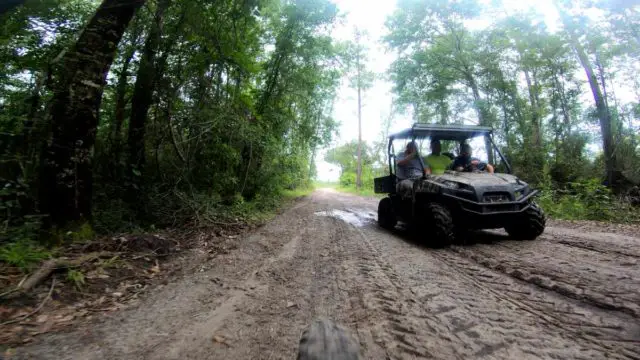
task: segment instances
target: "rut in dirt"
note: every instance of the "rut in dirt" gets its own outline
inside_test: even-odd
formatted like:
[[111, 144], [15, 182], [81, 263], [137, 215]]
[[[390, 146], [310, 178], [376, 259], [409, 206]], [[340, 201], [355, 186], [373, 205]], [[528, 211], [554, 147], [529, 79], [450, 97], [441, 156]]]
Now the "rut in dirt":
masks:
[[443, 249], [430, 249], [399, 227], [390, 233], [376, 226], [376, 201], [321, 189], [238, 242], [238, 248], [201, 264], [198, 270], [150, 293], [140, 306], [120, 312], [112, 318], [65, 333], [42, 336], [33, 344], [18, 350], [18, 358], [67, 359], [293, 359], [303, 330], [317, 317], [329, 318], [351, 330], [365, 359], [462, 358], [511, 359], [515, 358], [640, 359], [640, 327], [638, 319], [640, 281], [635, 254], [640, 252], [640, 239], [608, 234], [605, 241], [598, 241], [603, 235], [554, 227], [539, 240], [530, 242], [511, 241], [503, 232], [476, 233], [474, 244]]

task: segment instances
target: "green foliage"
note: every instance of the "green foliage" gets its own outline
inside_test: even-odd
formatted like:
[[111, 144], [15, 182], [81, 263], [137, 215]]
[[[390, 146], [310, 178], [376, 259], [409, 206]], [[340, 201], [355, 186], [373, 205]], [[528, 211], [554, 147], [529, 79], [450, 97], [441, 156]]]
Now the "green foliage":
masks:
[[99, 267], [103, 269], [116, 268], [120, 268], [125, 267], [129, 264], [124, 260], [122, 259], [117, 255], [108, 259], [100, 260]]
[[[94, 231], [104, 233], [156, 226], [176, 226], [193, 223], [238, 221], [262, 216], [278, 205], [283, 192], [309, 188], [313, 170], [312, 161], [316, 149], [330, 142], [337, 125], [330, 115], [341, 73], [336, 57], [338, 50], [329, 35], [338, 11], [329, 0], [307, 0], [294, 2], [225, 0], [209, 3], [172, 1], [161, 18], [156, 17], [157, 2], [151, 2], [137, 12], [118, 46], [119, 50], [110, 69], [100, 108], [100, 119], [93, 156], [93, 217], [90, 225], [49, 231], [57, 242], [93, 239]], [[62, 50], [68, 48], [96, 6], [93, 0], [56, 0], [53, 12], [36, 2], [5, 16], [0, 35], [0, 82], [0, 105], [0, 160], [10, 165], [0, 169], [0, 219], [11, 228], [20, 225], [24, 215], [37, 213], [35, 191], [41, 150], [50, 136], [44, 122], [51, 93], [50, 75], [56, 75], [57, 66], [49, 66]], [[141, 60], [148, 38], [153, 32], [162, 32], [155, 50], [153, 87], [145, 90], [152, 94], [152, 102], [146, 118], [142, 148], [144, 162], [140, 165], [127, 156], [129, 127], [135, 80], [141, 76]]]
[[553, 188], [548, 180], [542, 190], [542, 195], [539, 197], [538, 202], [548, 215], [554, 218], [572, 220], [594, 220], [627, 223], [625, 222], [636, 222], [640, 221], [640, 213], [629, 204], [615, 197], [611, 190], [603, 185], [597, 179], [592, 179], [581, 182], [568, 183], [564, 189], [560, 190]]
[[[565, 2], [571, 9], [567, 12], [572, 19], [564, 22], [564, 32], [551, 32], [546, 28], [543, 15], [532, 8], [524, 12], [505, 15], [501, 1], [486, 3], [473, 0], [457, 2], [418, 0], [402, 0], [387, 21], [388, 34], [384, 42], [399, 55], [390, 70], [398, 104], [412, 106], [415, 121], [434, 123], [453, 123], [464, 122], [492, 126], [495, 130], [496, 138], [518, 174], [534, 184], [542, 182], [542, 174], [550, 168], [555, 186], [604, 176], [606, 162], [600, 163], [586, 153], [586, 147], [601, 139], [602, 135], [592, 127], [603, 123], [583, 99], [592, 97], [583, 64], [576, 54], [576, 46], [585, 47], [587, 58], [601, 88], [613, 130], [615, 167], [629, 181], [637, 183], [640, 154], [637, 137], [637, 116], [633, 111], [635, 102], [617, 97], [615, 93], [622, 84], [625, 93], [632, 87], [637, 94], [640, 87], [637, 77], [638, 43], [631, 30], [637, 28], [638, 14], [610, 7], [605, 3]], [[496, 21], [482, 30], [473, 29], [469, 23], [497, 15]], [[590, 17], [585, 15], [594, 6], [604, 11], [605, 18]], [[574, 32], [579, 34], [578, 44], [568, 35]]]
[[70, 238], [71, 242], [77, 243], [86, 242], [94, 239], [95, 234], [91, 225], [85, 222], [79, 226], [73, 231], [68, 231], [68, 235]]
[[36, 216], [27, 216], [22, 219], [22, 223], [5, 226], [0, 234], [0, 261], [18, 267], [24, 272], [29, 272], [33, 266], [42, 260], [47, 258], [52, 254], [48, 250], [39, 243], [41, 222], [41, 218]]
[[369, 196], [373, 195], [373, 179], [381, 174], [385, 168], [382, 169], [378, 168], [379, 162], [374, 161], [374, 150], [364, 141], [362, 145], [362, 187], [360, 191], [356, 190], [357, 147], [357, 141], [354, 140], [346, 144], [329, 149], [325, 156], [325, 161], [340, 167], [341, 172], [337, 188], [340, 190], [359, 194]]
[[51, 255], [51, 253], [35, 242], [23, 239], [12, 242], [0, 246], [0, 261], [1, 261], [19, 268], [24, 272], [28, 272], [32, 269], [34, 265], [47, 258]]
[[72, 269], [68, 269], [66, 279], [72, 283], [79, 291], [85, 283], [85, 277], [83, 273], [79, 270]]

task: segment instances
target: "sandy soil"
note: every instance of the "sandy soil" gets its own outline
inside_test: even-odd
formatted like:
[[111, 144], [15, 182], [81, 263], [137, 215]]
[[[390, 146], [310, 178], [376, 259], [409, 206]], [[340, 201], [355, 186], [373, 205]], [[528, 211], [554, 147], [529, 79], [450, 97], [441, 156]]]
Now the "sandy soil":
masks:
[[628, 227], [621, 231], [598, 232], [599, 225], [551, 223], [543, 237], [533, 242], [515, 242], [499, 231], [472, 234], [474, 244], [434, 250], [423, 246], [400, 228], [393, 233], [379, 229], [375, 223], [377, 201], [320, 189], [238, 243], [237, 249], [203, 263], [196, 271], [151, 292], [139, 306], [125, 310], [97, 323], [84, 325], [69, 332], [41, 336], [32, 344], [17, 350], [16, 359], [294, 359], [302, 330], [316, 317], [325, 316], [347, 327], [356, 335], [365, 359], [459, 358], [514, 359], [640, 359], [640, 232]]

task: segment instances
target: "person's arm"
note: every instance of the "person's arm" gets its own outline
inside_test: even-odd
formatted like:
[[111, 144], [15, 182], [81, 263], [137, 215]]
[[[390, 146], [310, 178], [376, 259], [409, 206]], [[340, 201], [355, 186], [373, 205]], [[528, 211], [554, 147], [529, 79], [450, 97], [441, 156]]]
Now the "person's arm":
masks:
[[477, 170], [482, 171], [489, 173], [494, 173], [495, 168], [491, 165], [478, 159], [474, 159], [472, 162]]
[[455, 158], [451, 165], [450, 166], [451, 169], [455, 171], [462, 171], [464, 170], [464, 166], [462, 166], [460, 159], [461, 158]]
[[430, 175], [432, 172], [430, 164], [426, 161], [424, 161], [421, 157], [420, 160], [422, 164], [424, 171], [424, 175]]
[[407, 164], [415, 157], [415, 153], [413, 153], [406, 156], [402, 159], [397, 161], [396, 164], [402, 166], [406, 165]]

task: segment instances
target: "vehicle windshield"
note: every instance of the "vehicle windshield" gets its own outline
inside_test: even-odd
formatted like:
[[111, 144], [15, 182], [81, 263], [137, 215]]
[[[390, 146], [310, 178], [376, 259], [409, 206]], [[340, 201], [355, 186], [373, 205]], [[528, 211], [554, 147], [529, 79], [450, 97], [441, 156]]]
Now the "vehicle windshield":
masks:
[[[419, 153], [425, 161], [426, 166], [428, 166], [428, 162], [430, 156], [435, 156], [439, 155], [449, 157], [452, 162], [455, 157], [460, 156], [460, 142], [457, 140], [439, 140], [440, 148], [439, 154], [434, 154], [431, 147], [432, 138], [415, 139], [418, 148]], [[472, 152], [472, 157], [476, 158], [484, 162], [488, 162], [488, 158], [485, 144], [482, 136], [478, 136], [464, 141], [471, 146]], [[402, 157], [408, 143], [412, 141], [411, 139], [399, 139], [393, 142], [396, 157]]]

